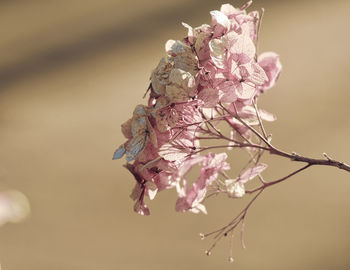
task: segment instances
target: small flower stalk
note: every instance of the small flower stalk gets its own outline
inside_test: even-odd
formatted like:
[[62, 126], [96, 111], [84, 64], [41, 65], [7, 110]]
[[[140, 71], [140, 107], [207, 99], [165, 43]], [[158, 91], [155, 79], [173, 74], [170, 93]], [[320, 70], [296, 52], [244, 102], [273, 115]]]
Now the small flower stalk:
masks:
[[[214, 235], [213, 245], [205, 252], [208, 256], [219, 240], [227, 236], [232, 242], [234, 230], [241, 225], [241, 237], [243, 246], [244, 221], [250, 207], [267, 187], [281, 182], [313, 165], [324, 165], [336, 167], [350, 172], [350, 168], [347, 164], [336, 161], [326, 155], [324, 159], [314, 159], [284, 152], [271, 144], [271, 137], [264, 128], [264, 121], [276, 121], [276, 115], [257, 107], [259, 97], [275, 85], [282, 68], [279, 57], [276, 53], [268, 52], [258, 54], [257, 49], [261, 16], [258, 11], [246, 12], [252, 1], [237, 9], [229, 4], [222, 5], [220, 10], [210, 11], [211, 22], [195, 28], [183, 23], [187, 33], [183, 40], [169, 40], [165, 46], [166, 53], [152, 73], [148, 90], [148, 101], [146, 105], [137, 105], [131, 118], [121, 125], [122, 132], [126, 140], [114, 153], [113, 159], [119, 159], [125, 156], [127, 162], [125, 166], [137, 181], [130, 197], [134, 200], [134, 211], [142, 215], [149, 215], [150, 211], [144, 198], [154, 199], [157, 193], [166, 189], [175, 189], [178, 195], [174, 208], [180, 212], [207, 213], [204, 201], [213, 195], [226, 194], [228, 198], [241, 198], [247, 195], [252, 197], [246, 207], [228, 224], [210, 234], [201, 234], [202, 239]], [[268, 166], [260, 161], [265, 152], [306, 164], [302, 168], [274, 181], [265, 181], [262, 174]], [[243, 148], [247, 154], [241, 157], [247, 160], [246, 165], [239, 171], [232, 171], [227, 160], [229, 154]], [[200, 175], [193, 181], [189, 181], [188, 173], [198, 167]], [[257, 187], [247, 191], [245, 184], [256, 179]], [[229, 261], [233, 261], [231, 248]], [[222, 132], [229, 127], [229, 133]], [[221, 153], [211, 151], [222, 149]]]

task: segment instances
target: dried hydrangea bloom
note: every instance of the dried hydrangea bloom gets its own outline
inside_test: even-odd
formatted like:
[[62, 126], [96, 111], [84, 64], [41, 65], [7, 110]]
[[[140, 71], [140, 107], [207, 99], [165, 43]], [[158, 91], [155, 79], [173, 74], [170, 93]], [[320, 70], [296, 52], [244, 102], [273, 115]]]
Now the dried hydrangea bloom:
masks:
[[[131, 119], [122, 124], [122, 132], [127, 140], [116, 151], [113, 158], [118, 159], [126, 155], [126, 167], [134, 177], [136, 183], [130, 196], [134, 202], [134, 211], [142, 215], [149, 215], [150, 211], [146, 203], [147, 198], [152, 201], [159, 192], [166, 189], [175, 188], [178, 195], [174, 208], [179, 212], [208, 213], [204, 204], [213, 195], [225, 194], [229, 199], [242, 197], [246, 194], [252, 195], [247, 205], [226, 225], [208, 234], [201, 234], [202, 239], [212, 234], [215, 243], [205, 252], [208, 256], [219, 240], [229, 235], [232, 242], [234, 230], [241, 224], [241, 238], [244, 231], [244, 224], [248, 209], [266, 188], [281, 182], [313, 165], [321, 165], [332, 166], [350, 172], [350, 165], [336, 161], [324, 154], [325, 159], [313, 159], [280, 150], [271, 144], [272, 136], [267, 133], [263, 125], [264, 121], [276, 121], [276, 116], [258, 107], [257, 103], [259, 96], [275, 85], [281, 71], [281, 65], [278, 54], [267, 52], [258, 55], [257, 48], [260, 20], [259, 12], [253, 11], [248, 13], [246, 9], [253, 2], [249, 1], [242, 8], [236, 8], [229, 4], [222, 5], [220, 10], [210, 11], [211, 19], [210, 23], [195, 27], [182, 23], [188, 34], [181, 40], [169, 40], [165, 46], [165, 55], [151, 74], [147, 105], [137, 105]], [[274, 181], [265, 181], [262, 174], [267, 167], [261, 159], [265, 152], [299, 162], [307, 163], [302, 168]], [[237, 153], [233, 168], [229, 166], [227, 153]], [[199, 175], [192, 181], [188, 175], [199, 167]], [[207, 151], [215, 149], [224, 149], [225, 153], [212, 153]], [[233, 262], [231, 242], [229, 261]], [[241, 169], [236, 166], [246, 160]]]
[[[237, 114], [250, 125], [258, 125], [259, 121], [252, 103], [255, 98], [275, 83], [281, 69], [278, 56], [272, 53], [267, 53], [257, 56], [256, 45], [258, 33], [259, 12], [246, 13], [249, 2], [243, 7], [239, 9], [228, 4], [222, 5], [221, 10], [210, 11], [211, 19], [210, 23], [195, 27], [182, 23], [188, 32], [183, 40], [169, 40], [165, 45], [165, 55], [151, 74], [150, 93], [147, 107], [139, 104], [134, 111], [132, 118], [122, 125], [122, 131], [127, 140], [115, 152], [114, 159], [119, 159], [125, 154], [128, 163], [126, 167], [135, 176], [136, 184], [131, 197], [135, 202], [134, 211], [147, 216], [150, 212], [144, 201], [145, 197], [152, 199], [161, 190], [176, 187], [179, 197], [174, 208], [178, 211], [206, 212], [205, 207], [202, 203], [207, 193], [212, 187], [226, 183], [226, 192], [229, 196], [238, 197], [244, 194], [244, 183], [253, 177], [242, 175], [233, 180], [227, 177], [225, 182], [218, 180], [220, 174], [225, 175], [225, 170], [229, 170], [226, 153], [216, 154], [212, 153], [201, 155], [205, 148], [200, 141], [214, 131], [224, 137], [216, 127], [223, 121], [232, 128], [229, 138], [228, 149], [234, 149], [237, 144], [236, 140], [242, 141], [242, 137], [251, 139], [251, 131], [237, 118]], [[195, 166], [200, 166], [200, 175], [191, 185], [186, 177], [187, 173]], [[273, 121], [276, 117], [263, 110], [259, 110], [261, 120]], [[256, 173], [260, 167], [253, 166], [245, 172], [251, 171]]]

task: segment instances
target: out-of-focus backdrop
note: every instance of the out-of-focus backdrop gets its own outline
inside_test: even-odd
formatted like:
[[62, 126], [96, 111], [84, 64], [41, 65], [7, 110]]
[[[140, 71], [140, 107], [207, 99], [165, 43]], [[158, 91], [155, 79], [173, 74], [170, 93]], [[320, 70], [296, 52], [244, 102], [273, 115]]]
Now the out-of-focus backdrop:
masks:
[[[124, 140], [120, 131], [120, 124], [131, 116], [135, 104], [145, 102], [142, 97], [149, 83], [149, 74], [164, 54], [164, 43], [169, 39], [181, 39], [186, 32], [181, 25], [182, 21], [194, 26], [210, 22], [209, 10], [218, 9], [225, 1], [195, 0], [158, 1], [78, 0], [71, 1], [14, 0], [0, 2], [0, 187], [18, 189], [28, 196], [32, 209], [31, 217], [23, 223], [6, 225], [0, 229], [0, 262], [3, 270], [25, 270], [168, 269], [350, 269], [350, 175], [334, 168], [315, 167], [266, 191], [249, 213], [246, 226], [246, 250], [241, 249], [238, 238], [234, 245], [235, 264], [228, 264], [228, 242], [222, 241], [209, 258], [204, 255], [204, 250], [209, 247], [211, 241], [200, 241], [197, 233], [210, 231], [227, 222], [246, 201], [219, 199], [208, 202], [209, 216], [175, 213], [175, 190], [163, 191], [150, 205], [152, 213], [150, 217], [137, 216], [132, 210], [133, 203], [128, 196], [134, 184], [133, 178], [122, 166], [125, 161], [111, 161], [112, 153]], [[280, 54], [284, 70], [276, 87], [259, 100], [262, 107], [277, 114], [278, 121], [268, 125], [275, 144], [288, 151], [294, 151], [318, 158], [324, 152], [337, 159], [350, 162], [350, 108], [349, 1], [281, 1], [263, 0], [255, 2], [249, 10], [266, 8], [260, 39], [260, 51], [274, 50]], [[271, 165], [265, 176], [272, 181], [295, 169], [297, 165], [276, 158], [267, 161]], [[230, 2], [241, 7], [243, 0]]]

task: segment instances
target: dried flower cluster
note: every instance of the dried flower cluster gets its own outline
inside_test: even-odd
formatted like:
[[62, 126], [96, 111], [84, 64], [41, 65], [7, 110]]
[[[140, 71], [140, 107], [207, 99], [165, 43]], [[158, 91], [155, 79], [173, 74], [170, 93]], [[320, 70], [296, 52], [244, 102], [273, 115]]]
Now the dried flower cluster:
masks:
[[[178, 194], [175, 210], [207, 213], [203, 201], [212, 195], [225, 194], [230, 198], [241, 198], [246, 194], [253, 195], [246, 206], [226, 225], [210, 233], [200, 235], [202, 239], [212, 235], [215, 240], [206, 252], [207, 256], [222, 237], [230, 236], [231, 249], [228, 261], [232, 261], [232, 241], [235, 229], [241, 224], [241, 238], [243, 247], [244, 222], [249, 209], [266, 188], [282, 182], [314, 165], [332, 166], [350, 172], [350, 166], [342, 162], [336, 161], [324, 153], [322, 159], [309, 158], [293, 153], [288, 153], [277, 148], [271, 142], [272, 136], [266, 133], [263, 122], [277, 119], [273, 114], [258, 108], [257, 103], [259, 96], [275, 84], [281, 71], [281, 65], [277, 54], [268, 52], [257, 55], [258, 36], [261, 19], [257, 11], [247, 13], [246, 9], [251, 1], [238, 10], [229, 4], [222, 5], [220, 10], [211, 11], [211, 24], [194, 28], [183, 23], [188, 32], [187, 36], [181, 41], [170, 40], [165, 44], [166, 55], [151, 74], [150, 92], [147, 105], [137, 105], [131, 118], [122, 125], [122, 132], [128, 140], [115, 151], [113, 159], [119, 159], [125, 155], [127, 162], [125, 166], [133, 175], [137, 182], [130, 197], [135, 201], [134, 210], [141, 215], [149, 215], [150, 211], [145, 202], [145, 197], [154, 198], [159, 191], [175, 187]], [[264, 152], [306, 164], [301, 168], [273, 181], [265, 181], [261, 174], [268, 166], [260, 161]], [[227, 153], [234, 149], [243, 149], [248, 154], [239, 159], [247, 159], [247, 163], [238, 171], [231, 170], [227, 160]], [[199, 177], [191, 183], [188, 180], [189, 172], [199, 167]], [[245, 184], [255, 178], [259, 180], [259, 185], [252, 189], [246, 189]], [[223, 153], [209, 153], [210, 149], [225, 149]], [[228, 126], [229, 132], [224, 133]], [[220, 129], [225, 124], [225, 129]]]
[[[195, 28], [183, 23], [188, 30], [187, 36], [181, 41], [170, 40], [165, 44], [166, 55], [151, 74], [150, 94], [147, 106], [141, 105], [136, 106], [132, 118], [122, 125], [122, 131], [127, 140], [115, 152], [114, 159], [120, 159], [125, 153], [128, 163], [126, 167], [134, 176], [137, 182], [131, 196], [135, 203], [134, 210], [143, 215], [149, 215], [150, 211], [144, 201], [146, 195], [152, 200], [158, 191], [175, 187], [179, 196], [175, 206], [177, 211], [207, 212], [202, 203], [211, 187], [219, 188], [231, 197], [241, 197], [245, 194], [244, 184], [258, 175], [266, 168], [265, 164], [255, 163], [234, 179], [227, 179], [223, 182], [218, 180], [219, 173], [225, 175], [225, 171], [230, 170], [226, 153], [200, 155], [207, 147], [201, 147], [201, 141], [214, 136], [220, 139], [228, 139], [230, 148], [237, 146], [245, 146], [244, 139], [252, 138], [252, 131], [236, 118], [237, 115], [251, 126], [260, 124], [253, 104], [259, 96], [274, 85], [282, 69], [278, 55], [269, 51], [258, 56], [256, 47], [258, 39], [259, 21], [259, 13], [255, 11], [246, 13], [249, 2], [239, 10], [228, 4], [222, 5], [220, 10], [211, 11], [211, 25], [205, 24]], [[185, 177], [191, 169], [200, 165], [200, 175], [190, 186]], [[228, 137], [224, 136], [217, 127], [221, 121], [231, 126], [232, 132]], [[258, 110], [261, 120], [272, 121], [276, 118], [266, 111]]]

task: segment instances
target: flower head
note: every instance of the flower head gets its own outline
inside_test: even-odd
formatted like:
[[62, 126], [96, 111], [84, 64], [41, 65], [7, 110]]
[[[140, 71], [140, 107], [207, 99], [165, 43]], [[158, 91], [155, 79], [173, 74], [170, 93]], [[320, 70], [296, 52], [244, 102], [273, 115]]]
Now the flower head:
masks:
[[[265, 167], [261, 163], [248, 169], [235, 179], [220, 180], [218, 175], [225, 175], [225, 171], [231, 169], [227, 161], [227, 154], [201, 153], [211, 148], [203, 145], [202, 140], [217, 138], [228, 140], [227, 150], [236, 148], [242, 140], [250, 142], [253, 133], [249, 127], [257, 125], [262, 121], [274, 121], [275, 116], [254, 106], [259, 95], [274, 85], [279, 75], [281, 68], [278, 55], [266, 52], [258, 57], [256, 45], [258, 37], [259, 13], [255, 11], [247, 13], [246, 8], [252, 3], [250, 1], [240, 9], [228, 4], [222, 5], [220, 10], [210, 11], [211, 19], [210, 23], [195, 27], [182, 23], [188, 32], [183, 40], [169, 40], [165, 45], [165, 55], [151, 74], [150, 93], [147, 105], [137, 105], [131, 118], [122, 125], [122, 132], [127, 140], [116, 151], [113, 158], [118, 159], [125, 155], [127, 163], [126, 168], [135, 176], [136, 184], [131, 196], [135, 202], [134, 211], [147, 216], [150, 212], [144, 200], [146, 197], [153, 199], [158, 192], [175, 186], [178, 193], [176, 211], [207, 212], [203, 202], [208, 192], [215, 186], [218, 193], [224, 191], [232, 197], [241, 197], [245, 194], [244, 184], [259, 174]], [[190, 184], [188, 173], [196, 166], [200, 167], [199, 177]], [[230, 135], [225, 136], [219, 129], [220, 123], [227, 123], [231, 129]]]

